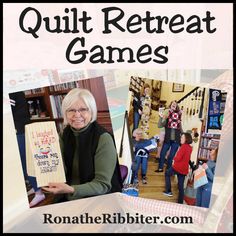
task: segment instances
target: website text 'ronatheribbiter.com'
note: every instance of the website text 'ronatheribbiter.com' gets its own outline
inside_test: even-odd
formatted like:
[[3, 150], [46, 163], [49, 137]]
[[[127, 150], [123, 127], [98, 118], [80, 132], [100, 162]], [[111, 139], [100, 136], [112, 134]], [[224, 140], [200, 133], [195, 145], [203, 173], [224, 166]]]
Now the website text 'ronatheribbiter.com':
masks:
[[133, 215], [129, 213], [111, 213], [113, 214], [107, 213], [102, 213], [101, 215], [93, 216], [89, 215], [89, 213], [85, 213], [75, 216], [52, 216], [54, 215], [48, 213], [44, 213], [43, 216], [43, 224], [193, 224], [193, 218], [190, 216], [167, 216], [163, 217], [159, 216], [145, 216], [142, 214], [136, 213]]

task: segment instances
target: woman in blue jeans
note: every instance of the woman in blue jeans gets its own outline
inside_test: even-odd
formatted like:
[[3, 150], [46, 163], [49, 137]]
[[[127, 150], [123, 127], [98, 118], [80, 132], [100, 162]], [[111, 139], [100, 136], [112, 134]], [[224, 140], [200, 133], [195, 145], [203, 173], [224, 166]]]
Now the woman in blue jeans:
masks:
[[168, 169], [172, 166], [172, 162], [175, 155], [180, 145], [180, 139], [182, 131], [181, 117], [182, 113], [177, 103], [175, 100], [170, 103], [169, 109], [167, 114], [163, 113], [160, 114], [160, 118], [158, 123], [158, 127], [161, 128], [165, 127], [165, 136], [163, 145], [161, 150], [158, 169], [154, 171], [157, 172], [163, 172], [163, 170], [166, 154], [170, 148], [170, 152], [167, 161], [167, 169]]
[[157, 147], [157, 143], [159, 140], [159, 138], [160, 137], [156, 136], [150, 139], [144, 140], [142, 139], [143, 135], [143, 131], [140, 129], [136, 129], [133, 133], [134, 140], [133, 141], [135, 158], [134, 163], [134, 165], [132, 169], [133, 171], [133, 181], [134, 183], [138, 183], [138, 172], [141, 164], [141, 170], [142, 182], [143, 184], [147, 184], [147, 180], [146, 176], [148, 164], [149, 153], [151, 149], [155, 149]]
[[215, 172], [216, 160], [218, 152], [218, 148], [214, 149], [213, 148], [210, 152], [210, 157], [208, 161], [201, 166], [205, 169], [208, 181], [208, 183], [202, 186], [197, 189], [196, 202], [196, 206], [202, 207], [209, 208], [210, 201], [212, 189], [213, 181]]

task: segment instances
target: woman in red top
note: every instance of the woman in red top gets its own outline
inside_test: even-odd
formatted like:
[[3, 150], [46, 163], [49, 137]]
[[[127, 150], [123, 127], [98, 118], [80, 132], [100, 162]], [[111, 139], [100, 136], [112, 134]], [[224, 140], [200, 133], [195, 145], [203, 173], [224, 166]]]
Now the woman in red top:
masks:
[[173, 160], [172, 166], [166, 171], [165, 176], [166, 191], [163, 192], [163, 194], [169, 196], [173, 196], [172, 192], [171, 191], [171, 181], [170, 177], [175, 174], [177, 174], [178, 180], [178, 188], [179, 192], [178, 203], [183, 203], [184, 195], [184, 183], [185, 177], [188, 173], [189, 167], [189, 161], [191, 157], [192, 150], [192, 146], [190, 145], [192, 142], [192, 137], [190, 133], [183, 133], [181, 136], [181, 145], [175, 156]]

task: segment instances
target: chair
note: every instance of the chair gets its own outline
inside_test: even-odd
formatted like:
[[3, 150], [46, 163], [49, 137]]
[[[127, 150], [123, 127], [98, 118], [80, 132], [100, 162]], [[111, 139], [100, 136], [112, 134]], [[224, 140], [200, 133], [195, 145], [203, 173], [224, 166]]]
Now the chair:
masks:
[[124, 182], [128, 174], [128, 167], [124, 165], [120, 165], [120, 171], [121, 175], [122, 183]]

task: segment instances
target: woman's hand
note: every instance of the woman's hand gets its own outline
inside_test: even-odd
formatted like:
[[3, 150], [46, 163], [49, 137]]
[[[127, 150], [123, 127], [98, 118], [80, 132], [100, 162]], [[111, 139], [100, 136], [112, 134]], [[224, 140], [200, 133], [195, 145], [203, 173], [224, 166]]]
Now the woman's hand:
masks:
[[162, 119], [166, 120], [164, 119], [167, 119], [168, 116], [166, 114], [160, 113], [159, 115]]
[[205, 162], [202, 166], [204, 170], [205, 168], [205, 171], [208, 167], [208, 166]]
[[142, 115], [142, 111], [139, 109], [138, 108], [138, 112], [141, 116]]
[[167, 119], [168, 115], [168, 111], [167, 110], [163, 110], [165, 111], [159, 112], [159, 116], [163, 119]]
[[70, 193], [70, 194], [74, 193], [74, 188], [68, 185], [69, 184], [61, 183], [49, 183], [48, 187], [42, 187], [43, 190], [50, 192], [54, 194], [63, 194]]

